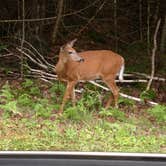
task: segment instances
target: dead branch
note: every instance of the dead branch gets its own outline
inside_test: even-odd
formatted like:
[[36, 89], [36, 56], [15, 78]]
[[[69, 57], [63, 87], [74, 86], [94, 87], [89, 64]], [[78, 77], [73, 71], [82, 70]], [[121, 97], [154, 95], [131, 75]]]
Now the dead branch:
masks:
[[126, 80], [118, 81], [120, 80], [115, 80], [115, 82], [126, 83], [142, 83], [140, 82], [145, 83], [149, 81], [141, 79], [136, 79], [134, 80]]
[[36, 56], [30, 49], [23, 47], [22, 50], [26, 51], [35, 58], [38, 62], [39, 63], [43, 65], [45, 64], [38, 58]]
[[7, 53], [9, 54], [5, 54], [1, 55], [0, 53], [0, 58], [8, 57], [9, 56], [13, 56], [15, 54], [11, 53]]
[[[127, 76], [141, 76], [142, 76], [148, 79], [152, 78], [148, 75], [144, 73], [134, 72], [133, 73], [133, 74]], [[165, 78], [157, 77], [153, 77], [152, 79], [157, 81], [161, 81], [165, 82], [166, 80]], [[134, 75], [134, 74], [135, 74], [136, 75]]]
[[[49, 61], [45, 60], [45, 59], [33, 45], [29, 42], [25, 40], [24, 39], [24, 43], [26, 43], [31, 49], [32, 47], [32, 50], [37, 54], [36, 57], [38, 55], [40, 59], [41, 57], [41, 59], [43, 62], [44, 63], [52, 69], [53, 69], [53, 71], [55, 66], [47, 62]], [[22, 40], [20, 38], [16, 38], [15, 36], [15, 39]], [[27, 48], [26, 47], [26, 49], [27, 49]], [[35, 54], [34, 53], [34, 55], [35, 55]]]
[[45, 72], [44, 71], [30, 68], [29, 67], [30, 71], [38, 73], [41, 73], [49, 76], [55, 78], [57, 78], [57, 75], [52, 74]]
[[[139, 98], [131, 96], [121, 93], [120, 92], [120, 96], [130, 99], [140, 102], [141, 102], [143, 101]], [[93, 81], [89, 81], [90, 83], [103, 89], [107, 91], [110, 91], [110, 89]], [[151, 102], [153, 101], [148, 101], [146, 102], [152, 105], [156, 105], [159, 103]]]
[[33, 58], [28, 54], [19, 48], [16, 48], [17, 50], [29, 58], [32, 62], [36, 64], [40, 67], [46, 70], [49, 68], [45, 65], [39, 63]]
[[152, 64], [151, 69], [151, 73], [150, 77], [146, 90], [148, 91], [149, 90], [152, 83], [153, 77], [154, 77], [155, 69], [155, 53], [157, 49], [157, 40], [156, 42], [157, 38], [157, 34], [160, 26], [161, 19], [159, 19], [157, 23], [157, 24], [154, 35], [154, 40], [153, 38], [154, 43], [154, 47], [152, 51], [151, 64], [152, 62], [151, 66]]

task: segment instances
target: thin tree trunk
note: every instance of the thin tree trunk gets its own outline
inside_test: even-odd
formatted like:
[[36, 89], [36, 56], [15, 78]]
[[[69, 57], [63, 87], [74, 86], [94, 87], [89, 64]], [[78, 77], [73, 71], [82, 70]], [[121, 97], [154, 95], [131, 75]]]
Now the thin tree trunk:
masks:
[[157, 21], [159, 17], [159, 12], [160, 4], [160, 0], [156, 0], [155, 10], [153, 18], [153, 23], [154, 25]]
[[20, 19], [21, 18], [20, 15], [20, 2], [21, 1], [17, 0], [17, 18]]
[[[36, 9], [35, 14], [37, 18], [40, 18], [40, 4], [38, 0], [35, 1], [36, 5]], [[35, 30], [35, 35], [38, 36], [39, 34], [39, 25], [36, 25]]]
[[117, 28], [117, 0], [114, 0], [114, 30], [115, 44], [115, 49], [117, 53], [118, 50], [118, 41]]
[[[40, 18], [45, 18], [46, 16], [46, 2], [47, 1], [43, 0], [41, 4], [41, 7]], [[43, 21], [40, 26], [40, 34], [42, 34], [44, 25]]]
[[160, 50], [161, 54], [164, 54], [166, 51], [166, 17], [165, 15], [164, 22], [162, 29], [161, 37]]
[[[21, 14], [20, 7], [21, 5], [20, 0], [17, 0], [17, 17], [19, 21], [21, 18]], [[18, 36], [21, 38], [20, 35], [21, 37], [21, 30], [19, 28], [16, 34]]]
[[150, 4], [149, 0], [147, 0], [147, 53], [149, 56], [150, 52]]
[[142, 25], [142, 0], [139, 0], [139, 24], [140, 38], [141, 42], [143, 39]]
[[[25, 16], [25, 2], [26, 1], [22, 0], [22, 20], [23, 18], [22, 27], [22, 34], [21, 47], [21, 51], [23, 48], [25, 37], [25, 20], [24, 22]], [[21, 78], [23, 78], [24, 74], [23, 69], [23, 67], [24, 63], [23, 65], [24, 61], [24, 58], [22, 52], [21, 55]]]
[[152, 83], [152, 81], [154, 76], [155, 70], [155, 53], [157, 49], [157, 35], [160, 25], [161, 19], [159, 19], [157, 23], [156, 29], [155, 30], [153, 42], [154, 42], [154, 46], [152, 51], [151, 64], [152, 65], [151, 68], [151, 74], [150, 79], [147, 86], [146, 90], [148, 91], [149, 90]]
[[58, 9], [58, 13], [56, 22], [53, 30], [52, 39], [52, 44], [54, 44], [56, 40], [59, 26], [62, 16], [63, 8], [64, 1], [63, 0], [59, 0]]

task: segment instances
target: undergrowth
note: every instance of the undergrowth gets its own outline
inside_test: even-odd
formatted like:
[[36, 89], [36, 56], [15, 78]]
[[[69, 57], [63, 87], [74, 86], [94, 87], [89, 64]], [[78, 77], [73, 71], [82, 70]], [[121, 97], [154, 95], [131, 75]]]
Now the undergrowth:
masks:
[[[139, 109], [136, 107], [136, 103], [128, 99], [122, 98], [119, 99], [120, 108], [118, 109], [111, 107], [107, 110], [103, 108], [103, 101], [104, 101], [98, 88], [87, 85], [85, 87], [85, 92], [81, 95], [75, 107], [69, 102], [68, 102], [62, 115], [60, 117], [57, 113], [65, 90], [65, 85], [59, 82], [57, 82], [52, 85], [42, 84], [40, 81], [27, 79], [15, 86], [7, 82], [0, 90], [0, 112], [1, 116], [0, 121], [0, 150], [61, 150], [92, 151], [144, 152], [156, 152], [166, 153], [166, 135], [165, 131], [166, 113], [166, 106], [160, 105], [146, 109]], [[103, 96], [107, 97], [104, 91]]]

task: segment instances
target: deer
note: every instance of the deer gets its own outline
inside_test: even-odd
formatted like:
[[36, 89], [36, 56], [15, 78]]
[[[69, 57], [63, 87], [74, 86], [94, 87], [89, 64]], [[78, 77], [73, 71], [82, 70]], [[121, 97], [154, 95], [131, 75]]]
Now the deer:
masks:
[[85, 81], [94, 80], [99, 78], [108, 86], [112, 93], [105, 106], [105, 110], [109, 108], [112, 102], [112, 96], [113, 94], [114, 103], [114, 107], [118, 107], [119, 88], [117, 86], [115, 82], [115, 80], [118, 73], [120, 82], [123, 81], [124, 65], [125, 65], [124, 58], [118, 54], [110, 50], [92, 50], [80, 52], [78, 53], [73, 47], [73, 46], [77, 39], [75, 39], [69, 42], [68, 42], [60, 48], [59, 57], [57, 64], [55, 66], [55, 70], [57, 74], [59, 80], [67, 82], [66, 90], [65, 91], [62, 102], [60, 106], [59, 113], [62, 113], [65, 105], [68, 100], [68, 99], [72, 99], [73, 106], [75, 106], [76, 100], [75, 94], [74, 90], [76, 85], [79, 81]]

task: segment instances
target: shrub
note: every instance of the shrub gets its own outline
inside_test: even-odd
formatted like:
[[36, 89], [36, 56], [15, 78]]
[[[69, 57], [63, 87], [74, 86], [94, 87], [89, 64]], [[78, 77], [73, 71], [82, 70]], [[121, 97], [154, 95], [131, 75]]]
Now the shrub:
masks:
[[154, 107], [147, 110], [149, 114], [156, 118], [158, 122], [166, 122], [166, 106], [162, 105], [158, 105]]
[[101, 108], [103, 109], [99, 112], [99, 116], [100, 115], [104, 117], [109, 117], [110, 116], [116, 118], [117, 120], [121, 120], [121, 121], [125, 120], [125, 113], [119, 110], [120, 109], [112, 108], [108, 108], [110, 109]]
[[140, 98], [143, 100], [148, 99], [151, 100], [149, 99], [153, 99], [157, 96], [156, 95], [155, 91], [151, 90], [147, 90], [149, 91], [143, 91], [140, 96]]

